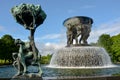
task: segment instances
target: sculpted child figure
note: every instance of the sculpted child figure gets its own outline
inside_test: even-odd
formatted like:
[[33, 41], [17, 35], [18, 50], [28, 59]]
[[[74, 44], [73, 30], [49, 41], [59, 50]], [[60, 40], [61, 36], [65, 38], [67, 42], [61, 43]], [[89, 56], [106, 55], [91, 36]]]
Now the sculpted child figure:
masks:
[[21, 39], [16, 39], [15, 42], [16, 45], [19, 46], [19, 52], [17, 53], [13, 53], [13, 57], [14, 61], [13, 64], [14, 66], [18, 71], [17, 75], [16, 73], [17, 76], [21, 75], [25, 75], [25, 74], [30, 72], [27, 71], [27, 67], [30, 65], [37, 66], [38, 68], [38, 72], [40, 76], [42, 74], [42, 72], [39, 61], [40, 57], [39, 59], [39, 55], [37, 55], [38, 62], [37, 60], [35, 64], [33, 59], [34, 55], [34, 54], [31, 47], [30, 42], [26, 42], [26, 43], [20, 40]]

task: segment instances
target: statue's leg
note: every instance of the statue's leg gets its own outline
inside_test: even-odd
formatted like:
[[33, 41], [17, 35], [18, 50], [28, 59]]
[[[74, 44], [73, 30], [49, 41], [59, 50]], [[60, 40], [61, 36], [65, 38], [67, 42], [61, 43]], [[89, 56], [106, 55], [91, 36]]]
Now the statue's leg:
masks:
[[71, 46], [73, 43], [73, 39], [71, 37], [70, 44]]
[[43, 74], [40, 63], [38, 61], [38, 72], [40, 76], [42, 76], [42, 72]]
[[88, 44], [87, 40], [89, 36], [89, 34], [85, 34], [87, 35], [84, 35], [83, 40], [83, 44]]
[[12, 56], [14, 61], [12, 65], [18, 70], [17, 62], [18, 54], [19, 53], [12, 53]]
[[18, 70], [18, 65], [17, 61], [14, 61], [12, 65]]
[[83, 44], [88, 44], [86, 39], [84, 37], [83, 42]]
[[79, 44], [81, 44], [81, 42], [83, 39], [83, 34], [81, 34], [81, 36], [79, 40]]
[[83, 40], [83, 44], [87, 44], [87, 40], [84, 35]]
[[67, 41], [67, 46], [70, 46], [68, 39]]
[[78, 45], [78, 39], [76, 39], [76, 45]]
[[70, 35], [67, 35], [67, 46], [70, 46], [71, 42], [71, 40]]
[[38, 62], [37, 60], [38, 68], [38, 72], [40, 75], [41, 76], [42, 76], [42, 72], [43, 74], [41, 67], [41, 63], [40, 64], [39, 59], [41, 61], [41, 56], [42, 55], [38, 56]]
[[25, 57], [23, 56], [20, 57], [20, 62], [22, 66], [20, 67], [23, 67], [23, 73], [24, 75], [27, 71], [27, 69], [25, 61]]
[[78, 38], [79, 37], [75, 36], [76, 45], [78, 45]]
[[[41, 66], [39, 60], [37, 60], [36, 64], [32, 66], [37, 66], [38, 70], [37, 76], [38, 75], [40, 77], [41, 77], [43, 72], [42, 71]], [[40, 59], [40, 58], [39, 57], [39, 59]]]
[[21, 67], [22, 67], [20, 63], [20, 61], [18, 57], [17, 60], [17, 69], [18, 71], [16, 75], [18, 75], [16, 76], [22, 75], [23, 72]]
[[73, 44], [73, 39], [70, 39], [69, 44], [69, 46], [72, 46]]
[[70, 42], [71, 41], [67, 40], [67, 46], [70, 46]]
[[24, 59], [21, 64], [23, 65], [24, 71], [23, 69], [23, 73], [24, 75], [27, 71], [27, 68], [25, 63], [25, 59]]

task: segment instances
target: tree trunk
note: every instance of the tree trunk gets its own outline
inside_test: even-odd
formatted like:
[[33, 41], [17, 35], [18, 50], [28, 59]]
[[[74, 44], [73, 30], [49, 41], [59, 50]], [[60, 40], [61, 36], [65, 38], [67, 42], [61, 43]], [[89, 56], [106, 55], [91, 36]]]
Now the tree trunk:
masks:
[[31, 29], [30, 32], [30, 44], [32, 48], [34, 59], [35, 61], [38, 60], [38, 49], [37, 49], [34, 41], [34, 37], [35, 29]]

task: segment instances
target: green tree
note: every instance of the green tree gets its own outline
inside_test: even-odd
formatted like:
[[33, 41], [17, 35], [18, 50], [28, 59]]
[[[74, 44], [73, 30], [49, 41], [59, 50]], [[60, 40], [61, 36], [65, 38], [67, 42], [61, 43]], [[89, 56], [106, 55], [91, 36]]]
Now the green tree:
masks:
[[111, 36], [107, 34], [103, 34], [99, 37], [98, 44], [98, 45], [104, 47], [110, 55], [113, 62], [120, 62], [120, 34], [110, 37]]
[[112, 52], [111, 50], [113, 59], [114, 62], [120, 62], [120, 34], [119, 34], [115, 36], [112, 36], [111, 38], [113, 43], [111, 49], [112, 47]]
[[51, 59], [52, 55], [48, 54], [47, 56], [42, 56], [42, 58], [40, 62], [42, 63], [40, 64], [49, 64]]
[[0, 51], [1, 50], [0, 54], [2, 59], [4, 59], [6, 63], [6, 60], [9, 60], [9, 62], [12, 62], [13, 58], [12, 60], [12, 53], [17, 51], [18, 49], [14, 43], [14, 40], [11, 35], [5, 34], [7, 35], [5, 35], [2, 37], [1, 37], [0, 41], [1, 39], [1, 45], [0, 49], [1, 47]]
[[4, 48], [6, 48], [5, 43], [4, 41], [0, 39], [0, 59], [4, 59], [5, 55], [5, 54], [2, 53], [6, 53], [6, 49]]
[[109, 34], [103, 34], [99, 37], [98, 41], [98, 45], [105, 48], [109, 54], [110, 52], [111, 54], [111, 47], [113, 43]]

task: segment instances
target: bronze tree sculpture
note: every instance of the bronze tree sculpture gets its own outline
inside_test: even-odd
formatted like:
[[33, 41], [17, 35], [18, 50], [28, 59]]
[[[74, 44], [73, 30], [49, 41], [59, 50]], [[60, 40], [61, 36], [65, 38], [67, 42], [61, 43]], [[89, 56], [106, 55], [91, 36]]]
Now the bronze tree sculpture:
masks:
[[[27, 45], [20, 40], [21, 39], [16, 40], [16, 44], [18, 44], [20, 46], [18, 55], [16, 56], [18, 56], [16, 61], [19, 61], [17, 62], [21, 64], [17, 65], [18, 66], [17, 70], [18, 68], [18, 74], [16, 75], [21, 75], [26, 73], [27, 71], [26, 69], [28, 65], [32, 65], [33, 63], [33, 65], [38, 64], [39, 66], [40, 67], [38, 60], [38, 56], [39, 56], [38, 54], [39, 52], [35, 44], [34, 37], [35, 32], [38, 26], [42, 24], [46, 18], [46, 15], [44, 11], [42, 10], [40, 5], [26, 4], [24, 3], [17, 6], [14, 6], [11, 10], [11, 12], [16, 21], [23, 26], [24, 26], [24, 28], [30, 31], [29, 42], [29, 51], [26, 47], [25, 49], [23, 48]], [[31, 61], [30, 59], [29, 61], [29, 59], [24, 56], [26, 56], [28, 55], [29, 57], [29, 54], [26, 54], [32, 52], [31, 55], [33, 56]], [[41, 75], [42, 71], [39, 71], [41, 77]], [[29, 63], [26, 62], [28, 59]], [[24, 57], [23, 59], [20, 57]], [[12, 55], [14, 56], [17, 54]], [[27, 49], [26, 51], [24, 50]], [[20, 71], [23, 70], [22, 72]], [[15, 57], [14, 59], [16, 59]], [[40, 70], [42, 69], [38, 69]]]

